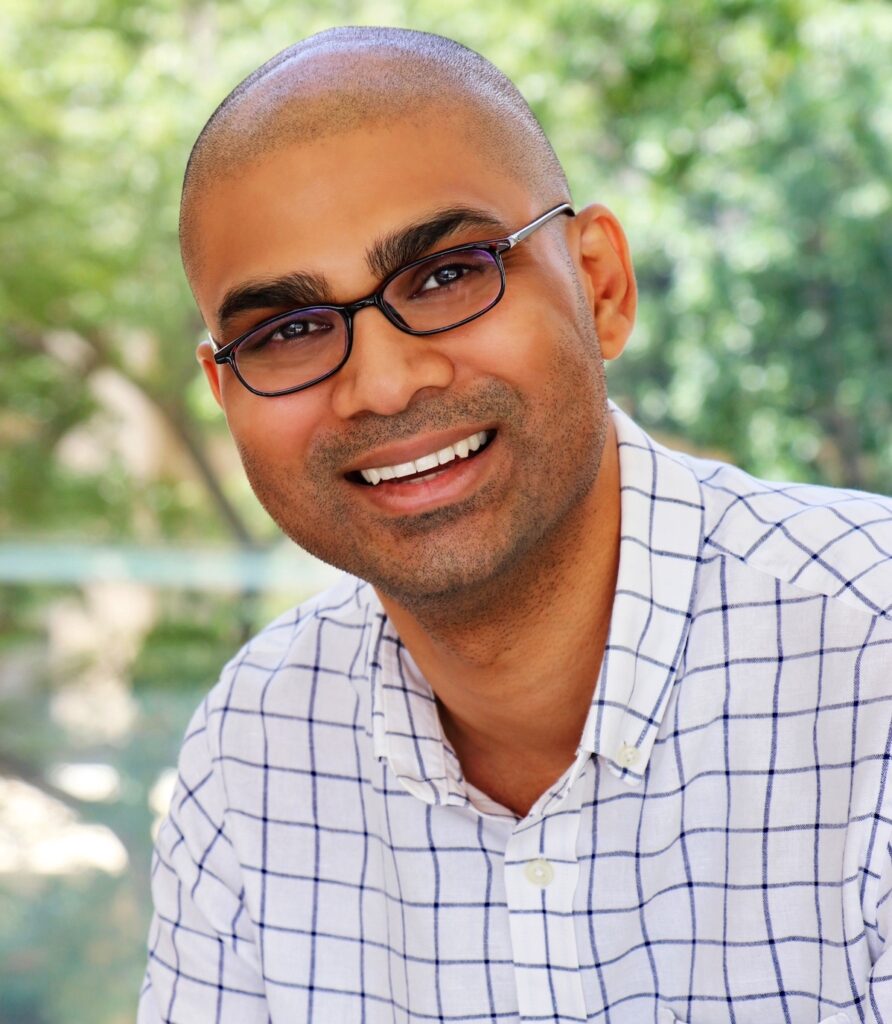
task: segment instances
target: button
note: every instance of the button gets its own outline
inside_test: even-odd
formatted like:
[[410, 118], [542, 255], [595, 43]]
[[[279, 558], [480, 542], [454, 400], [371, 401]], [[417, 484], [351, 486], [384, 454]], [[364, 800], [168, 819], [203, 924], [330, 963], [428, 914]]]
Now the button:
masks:
[[640, 752], [637, 747], [624, 742], [618, 754], [618, 763], [625, 767], [631, 767], [637, 762], [640, 756]]
[[551, 864], [547, 860], [539, 858], [531, 861], [526, 864], [524, 871], [526, 877], [529, 882], [542, 888], [547, 887], [552, 881], [554, 877], [554, 870]]

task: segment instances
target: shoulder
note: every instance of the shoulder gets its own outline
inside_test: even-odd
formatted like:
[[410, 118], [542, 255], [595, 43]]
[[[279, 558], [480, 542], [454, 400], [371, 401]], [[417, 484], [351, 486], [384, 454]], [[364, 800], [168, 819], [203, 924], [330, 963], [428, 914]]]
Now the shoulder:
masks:
[[242, 732], [251, 718], [258, 720], [266, 716], [308, 720], [315, 714], [328, 714], [328, 705], [346, 710], [350, 702], [343, 702], [343, 691], [354, 689], [356, 680], [366, 677], [370, 633], [380, 622], [380, 606], [370, 584], [346, 575], [332, 587], [275, 619], [242, 647], [223, 669], [219, 681], [206, 698], [206, 715], [209, 729], [218, 739], [227, 721], [240, 720]]
[[[345, 574], [336, 584], [279, 616], [248, 641], [230, 662], [227, 669], [247, 664], [273, 668], [291, 653], [320, 643], [320, 633], [335, 634], [344, 642], [350, 634], [361, 632], [370, 613], [379, 606], [370, 584]], [[347, 645], [330, 643], [325, 637], [326, 656], [333, 655]]]
[[806, 484], [769, 482], [755, 478], [734, 466], [679, 455], [699, 478], [704, 506], [703, 556], [720, 552], [786, 584], [835, 599], [872, 616], [892, 620], [892, 499], [875, 494]]

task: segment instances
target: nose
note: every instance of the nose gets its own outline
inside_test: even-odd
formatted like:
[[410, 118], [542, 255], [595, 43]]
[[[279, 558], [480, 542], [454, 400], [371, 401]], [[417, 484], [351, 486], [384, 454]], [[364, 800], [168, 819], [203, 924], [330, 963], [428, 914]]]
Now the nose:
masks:
[[438, 336], [426, 337], [409, 335], [399, 330], [376, 308], [370, 307], [355, 314], [353, 322], [353, 343], [350, 359], [333, 379], [332, 407], [337, 416], [346, 419], [367, 411], [381, 415], [394, 415], [406, 410], [418, 393], [428, 388], [445, 389], [452, 383], [455, 373], [452, 361], [444, 352]]

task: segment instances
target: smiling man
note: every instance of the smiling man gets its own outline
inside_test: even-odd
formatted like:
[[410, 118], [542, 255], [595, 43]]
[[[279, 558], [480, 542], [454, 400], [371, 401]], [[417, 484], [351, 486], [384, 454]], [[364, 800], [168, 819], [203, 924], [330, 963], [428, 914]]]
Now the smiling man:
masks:
[[517, 89], [483, 58], [444, 38], [393, 29], [338, 29], [299, 43], [260, 68], [226, 99], [198, 138], [185, 177], [181, 229], [184, 264], [210, 335], [197, 354], [260, 500], [289, 538], [348, 573], [340, 585], [272, 624], [235, 657], [193, 720], [183, 745], [178, 788], [158, 840], [153, 880], [155, 910], [139, 1022], [468, 1021], [892, 1021], [891, 961], [884, 958], [892, 884], [889, 789], [892, 506], [879, 497], [757, 481], [732, 468], [663, 450], [607, 401], [603, 361], [619, 356], [635, 321], [636, 289], [627, 243], [614, 215], [597, 204], [574, 213], [561, 166]]

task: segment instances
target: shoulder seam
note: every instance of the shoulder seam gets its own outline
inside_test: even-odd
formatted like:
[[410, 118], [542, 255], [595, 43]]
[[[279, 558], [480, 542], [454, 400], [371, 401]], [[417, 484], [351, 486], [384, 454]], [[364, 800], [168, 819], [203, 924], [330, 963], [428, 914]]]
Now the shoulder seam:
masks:
[[798, 581], [793, 581], [765, 567], [755, 564], [743, 556], [720, 545], [712, 537], [706, 536], [703, 541], [704, 548], [710, 547], [721, 557], [731, 559], [756, 573], [812, 596], [826, 598], [830, 603], [843, 605], [847, 611], [855, 612], [870, 620], [883, 620], [892, 621], [892, 615], [888, 609], [880, 609], [872, 612], [864, 599], [858, 598], [858, 605], [844, 601], [840, 594], [835, 594], [804, 585]]

